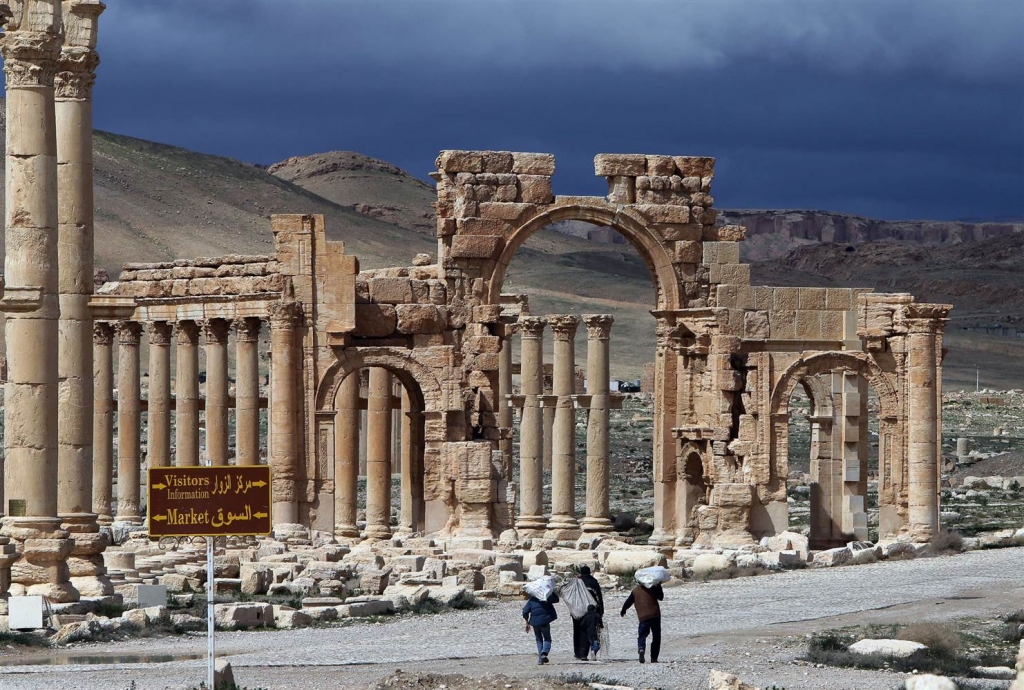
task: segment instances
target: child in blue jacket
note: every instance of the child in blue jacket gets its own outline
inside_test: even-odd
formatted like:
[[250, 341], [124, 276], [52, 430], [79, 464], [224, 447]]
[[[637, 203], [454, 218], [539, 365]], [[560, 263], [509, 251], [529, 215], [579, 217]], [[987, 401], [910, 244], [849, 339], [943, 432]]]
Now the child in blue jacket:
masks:
[[538, 654], [538, 665], [548, 663], [548, 656], [551, 646], [551, 640], [550, 623], [557, 619], [557, 613], [553, 604], [560, 602], [557, 593], [553, 593], [545, 602], [530, 596], [522, 610], [523, 617], [526, 622], [525, 631], [529, 632], [532, 626], [534, 630]]

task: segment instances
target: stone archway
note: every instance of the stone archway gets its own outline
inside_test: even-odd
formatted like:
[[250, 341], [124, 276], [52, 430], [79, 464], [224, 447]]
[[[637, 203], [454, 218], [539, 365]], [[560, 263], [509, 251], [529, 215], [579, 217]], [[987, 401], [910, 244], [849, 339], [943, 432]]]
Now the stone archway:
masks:
[[[860, 453], [860, 461], [850, 466], [847, 449], [850, 403], [866, 412], [868, 387], [875, 392], [880, 408], [878, 413], [880, 454], [897, 454], [900, 411], [900, 398], [895, 386], [879, 364], [868, 353], [843, 351], [805, 354], [787, 367], [772, 390], [770, 406], [772, 425], [771, 429], [770, 468], [772, 481], [783, 487], [789, 475], [789, 401], [797, 385], [804, 386], [812, 400], [811, 503], [810, 527], [812, 544], [821, 549], [854, 538], [867, 538], [867, 419], [857, 412], [853, 427], [863, 434], [863, 441], [854, 440], [854, 453]], [[839, 393], [834, 394], [824, 382], [824, 375], [840, 374]], [[782, 505], [770, 508], [776, 528], [782, 523]], [[850, 389], [851, 381], [861, 380], [863, 395], [859, 394], [855, 385]], [[852, 403], [846, 394], [853, 394]], [[829, 402], [821, 406], [818, 400]]]
[[674, 257], [671, 243], [667, 242], [643, 218], [630, 210], [609, 204], [599, 205], [600, 200], [595, 199], [593, 204], [569, 204], [548, 206], [534, 215], [520, 220], [508, 236], [488, 280], [488, 302], [492, 304], [498, 303], [506, 271], [519, 248], [538, 231], [557, 222], [573, 220], [611, 228], [620, 233], [636, 250], [650, 272], [655, 289], [657, 310], [673, 310], [682, 308], [683, 304], [680, 281], [673, 265]]
[[[438, 407], [443, 397], [438, 377], [408, 351], [385, 347], [356, 347], [339, 351], [337, 360], [326, 372], [317, 393], [317, 411], [321, 444], [330, 443], [329, 455], [334, 458], [336, 498], [335, 527], [339, 536], [358, 537], [355, 520], [358, 449], [359, 372], [367, 368], [371, 374], [370, 398], [391, 397], [390, 386], [386, 386], [374, 372], [386, 372], [399, 381], [403, 392], [402, 407], [407, 407], [402, 420], [403, 446], [411, 451], [401, 464], [401, 516], [398, 530], [409, 533], [435, 531], [447, 521], [449, 510], [446, 504], [442, 505], [432, 528], [427, 516], [432, 493], [427, 487], [437, 488], [437, 481], [427, 482], [427, 475], [436, 475], [440, 467], [441, 448], [445, 440], [445, 424], [436, 422], [445, 415]], [[367, 536], [384, 538], [389, 533], [388, 518], [390, 511], [390, 469], [374, 467], [374, 472], [367, 469]], [[376, 392], [375, 385], [387, 389]]]

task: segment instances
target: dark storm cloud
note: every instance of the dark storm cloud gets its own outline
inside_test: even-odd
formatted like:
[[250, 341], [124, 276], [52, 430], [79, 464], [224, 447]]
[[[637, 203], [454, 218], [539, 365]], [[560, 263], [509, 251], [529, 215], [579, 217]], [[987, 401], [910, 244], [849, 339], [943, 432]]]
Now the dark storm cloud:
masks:
[[97, 127], [263, 163], [328, 149], [349, 149], [384, 158], [424, 177], [440, 148], [481, 148], [552, 151], [558, 156], [557, 193], [603, 193], [593, 175], [592, 156], [605, 150], [717, 156], [716, 198], [721, 207], [811, 207], [890, 217], [1024, 217], [1024, 53], [1019, 38], [1024, 27], [1024, 3], [1012, 2], [566, 2], [343, 2], [280, 0], [150, 2], [111, 0], [101, 23], [102, 66], [97, 85]]

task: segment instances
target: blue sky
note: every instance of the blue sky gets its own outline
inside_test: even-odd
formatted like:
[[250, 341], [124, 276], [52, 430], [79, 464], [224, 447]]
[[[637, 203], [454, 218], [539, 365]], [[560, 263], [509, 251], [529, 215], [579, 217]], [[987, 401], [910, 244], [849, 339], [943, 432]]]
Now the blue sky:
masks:
[[98, 128], [260, 163], [333, 149], [352, 150], [388, 160], [425, 179], [440, 148], [552, 151], [557, 156], [556, 193], [604, 194], [603, 181], [593, 177], [593, 155], [604, 151], [716, 156], [715, 198], [721, 208], [815, 208], [888, 218], [1024, 218], [1024, 3], [1019, 0], [798, 2], [482, 1], [477, 2], [280, 0], [110, 0], [101, 21], [95, 122]]

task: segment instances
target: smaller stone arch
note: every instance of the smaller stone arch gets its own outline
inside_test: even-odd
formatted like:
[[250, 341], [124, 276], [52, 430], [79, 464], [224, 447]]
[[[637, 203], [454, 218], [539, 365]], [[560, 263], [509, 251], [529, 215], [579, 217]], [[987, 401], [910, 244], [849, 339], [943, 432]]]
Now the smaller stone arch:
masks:
[[811, 416], [832, 416], [834, 411], [834, 401], [833, 396], [828, 384], [819, 376], [811, 376], [800, 379], [799, 383], [804, 389], [811, 403]]
[[443, 411], [443, 388], [439, 378], [432, 368], [420, 361], [411, 350], [388, 347], [355, 347], [335, 350], [336, 360], [325, 372], [317, 391], [316, 404], [318, 412], [333, 412], [338, 389], [345, 378], [350, 374], [365, 368], [381, 367], [387, 370], [395, 376], [409, 392], [414, 402], [426, 413]]
[[790, 398], [795, 387], [804, 380], [837, 370], [844, 370], [853, 372], [863, 376], [874, 390], [878, 398], [881, 418], [895, 419], [899, 412], [899, 394], [887, 375], [871, 356], [862, 352], [830, 351], [803, 355], [788, 367], [774, 387], [771, 398], [771, 413], [773, 418], [780, 415], [788, 416]]

